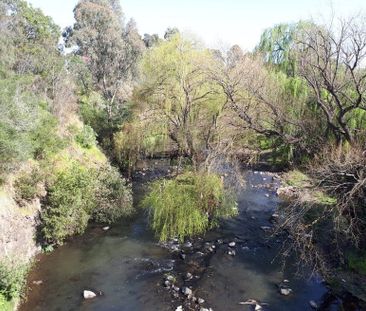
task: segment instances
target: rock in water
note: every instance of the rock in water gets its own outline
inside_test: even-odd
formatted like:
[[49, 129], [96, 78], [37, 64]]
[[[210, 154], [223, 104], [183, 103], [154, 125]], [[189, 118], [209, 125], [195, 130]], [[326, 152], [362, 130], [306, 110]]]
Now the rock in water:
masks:
[[229, 245], [231, 247], [235, 247], [236, 243], [233, 241], [234, 242], [230, 242]]
[[97, 294], [93, 292], [88, 290], [84, 290], [83, 293], [84, 300], [85, 299], [91, 299], [96, 297], [97, 295]]
[[291, 295], [290, 294], [292, 291], [292, 289], [288, 288], [280, 288], [280, 293], [285, 296]]
[[110, 226], [106, 226], [102, 228], [104, 231], [108, 231], [110, 228]]
[[183, 307], [181, 305], [177, 307], [175, 311], [183, 311]]
[[200, 298], [198, 298], [198, 303], [200, 304], [202, 304], [206, 301], [204, 299]]
[[314, 300], [310, 300], [309, 303], [312, 308], [316, 310], [318, 309], [318, 305]]
[[190, 288], [186, 287], [185, 287], [182, 289], [182, 293], [187, 296], [193, 295], [192, 294], [192, 290]]

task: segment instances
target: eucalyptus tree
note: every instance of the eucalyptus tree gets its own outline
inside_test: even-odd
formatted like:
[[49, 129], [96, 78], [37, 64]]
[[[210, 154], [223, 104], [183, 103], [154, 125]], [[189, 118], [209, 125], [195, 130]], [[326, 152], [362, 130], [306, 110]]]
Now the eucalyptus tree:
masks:
[[123, 13], [118, 1], [112, 0], [80, 0], [74, 10], [74, 15], [76, 22], [73, 27], [66, 34], [66, 39], [69, 46], [76, 45], [77, 49], [76, 53], [81, 56], [89, 70], [92, 78], [94, 87], [102, 96], [104, 100], [102, 107], [106, 116], [107, 127], [106, 132], [101, 135], [111, 139], [115, 128], [119, 125], [124, 114], [124, 110], [126, 102], [131, 94], [133, 83], [137, 75], [137, 62], [144, 48], [143, 42], [138, 33], [134, 21], [131, 21], [125, 25]]

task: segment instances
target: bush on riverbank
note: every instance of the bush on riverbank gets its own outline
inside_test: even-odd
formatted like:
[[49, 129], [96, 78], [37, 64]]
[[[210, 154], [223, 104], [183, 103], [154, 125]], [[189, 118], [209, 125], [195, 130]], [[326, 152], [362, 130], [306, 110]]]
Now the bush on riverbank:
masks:
[[42, 225], [42, 235], [47, 243], [61, 244], [66, 238], [76, 234], [80, 234], [84, 232], [90, 219], [100, 222], [110, 223], [115, 221], [120, 217], [129, 215], [132, 211], [132, 201], [131, 190], [123, 178], [119, 175], [118, 171], [106, 163], [97, 168], [89, 168], [82, 165], [75, 160], [73, 163], [56, 174], [54, 181], [49, 185], [45, 205], [41, 215]]
[[28, 265], [22, 264], [16, 265], [8, 263], [4, 261], [0, 263], [0, 304], [1, 310], [12, 310], [13, 306], [13, 300], [18, 299], [21, 295], [25, 285], [25, 277], [27, 273], [28, 269]]
[[143, 206], [149, 208], [151, 226], [161, 241], [165, 241], [170, 238], [177, 237], [182, 241], [187, 237], [201, 234], [217, 224], [220, 218], [234, 216], [237, 212], [236, 202], [232, 194], [225, 190], [223, 182], [219, 176], [211, 173], [198, 173], [188, 172], [177, 176], [174, 180], [160, 180], [152, 183], [150, 187], [150, 191], [143, 201]]

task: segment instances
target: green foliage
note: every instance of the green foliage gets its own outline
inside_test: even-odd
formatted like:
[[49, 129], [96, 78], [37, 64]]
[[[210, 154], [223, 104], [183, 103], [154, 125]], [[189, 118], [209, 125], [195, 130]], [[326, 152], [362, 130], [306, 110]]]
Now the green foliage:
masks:
[[172, 180], [165, 180], [153, 182], [150, 187], [150, 191], [143, 201], [143, 206], [150, 209], [150, 216], [151, 226], [161, 241], [165, 241], [170, 238], [177, 237], [182, 241], [187, 237], [202, 234], [213, 226], [217, 225], [218, 221], [221, 217], [229, 217], [235, 215], [237, 211], [236, 203], [232, 195], [225, 192], [223, 183], [218, 175], [207, 173], [198, 173], [188, 172], [178, 176]]
[[37, 120], [38, 111], [35, 96], [28, 91], [29, 81], [28, 77], [19, 78], [15, 77], [11, 77], [7, 79], [0, 80], [0, 112], [1, 116], [0, 123], [0, 168], [2, 172], [7, 171], [16, 163], [31, 157], [33, 149], [30, 138], [30, 133], [34, 128], [34, 120]]
[[366, 275], [366, 254], [364, 251], [362, 254], [350, 253], [347, 257], [348, 263], [348, 267], [353, 270], [364, 275]]
[[94, 184], [94, 176], [86, 168], [75, 162], [63, 171], [58, 173], [53, 183], [48, 189], [47, 205], [43, 210], [41, 215], [42, 223], [42, 232], [46, 242], [60, 244], [67, 237], [84, 232], [95, 204], [93, 197]]
[[32, 168], [30, 172], [22, 172], [17, 178], [14, 183], [15, 193], [15, 197], [16, 201], [20, 204], [24, 201], [30, 201], [34, 199], [39, 193], [39, 184], [43, 178], [41, 171], [37, 168]]
[[88, 125], [84, 125], [80, 132], [76, 135], [75, 139], [76, 141], [81, 147], [89, 149], [94, 146], [96, 145], [96, 135], [93, 129]]
[[306, 175], [302, 172], [298, 170], [293, 170], [284, 174], [284, 179], [287, 185], [293, 186], [301, 188], [309, 187], [311, 184], [311, 179]]
[[11, 265], [5, 262], [0, 262], [0, 307], [1, 305], [1, 295], [8, 301], [12, 299], [16, 299], [20, 296], [25, 285], [25, 276], [28, 270], [28, 265], [21, 264], [15, 265]]
[[107, 223], [112, 223], [119, 219], [119, 218], [128, 216], [133, 212], [131, 188], [126, 182], [115, 168], [109, 165], [104, 165], [97, 171], [95, 190], [95, 197], [96, 203], [93, 212], [93, 218], [96, 222]]
[[130, 215], [133, 211], [132, 206], [132, 202], [131, 189], [120, 175], [116, 169], [107, 164], [93, 168], [88, 168], [71, 159], [66, 161], [67, 166], [63, 168], [53, 178], [48, 188], [48, 195], [43, 209], [41, 214], [42, 226], [42, 234], [45, 242], [50, 243], [61, 244], [63, 240], [73, 235], [83, 233], [90, 219], [98, 222], [111, 223], [122, 217]]
[[13, 311], [15, 307], [14, 304], [15, 303], [11, 300], [7, 300], [3, 294], [0, 294], [0, 310], [5, 311]]
[[30, 134], [30, 138], [32, 143], [33, 151], [33, 157], [36, 159], [42, 159], [55, 153], [64, 147], [65, 143], [60, 137], [57, 133], [57, 129], [58, 123], [57, 119], [52, 114], [47, 111], [42, 109], [40, 112], [39, 120], [34, 130]]

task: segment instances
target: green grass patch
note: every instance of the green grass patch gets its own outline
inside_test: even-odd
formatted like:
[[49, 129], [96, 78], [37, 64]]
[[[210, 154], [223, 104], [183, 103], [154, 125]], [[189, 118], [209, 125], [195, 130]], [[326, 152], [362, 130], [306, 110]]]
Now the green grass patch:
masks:
[[220, 176], [214, 174], [188, 172], [177, 176], [174, 180], [161, 180], [154, 182], [150, 185], [150, 192], [144, 199], [142, 205], [150, 210], [150, 218], [151, 226], [160, 240], [165, 241], [176, 236], [181, 242], [186, 237], [202, 234], [217, 224], [220, 218], [234, 216], [237, 212], [237, 204], [235, 198], [231, 192], [226, 190]]
[[352, 270], [364, 275], [366, 275], [366, 252], [362, 252], [361, 254], [353, 253], [348, 254], [347, 257], [348, 267]]
[[284, 174], [284, 180], [287, 185], [296, 187], [301, 188], [305, 188], [310, 186], [311, 184], [311, 179], [306, 175], [300, 171], [298, 170], [293, 170]]
[[337, 199], [327, 194], [322, 191], [315, 191], [313, 195], [316, 202], [322, 205], [334, 205], [337, 203]]

